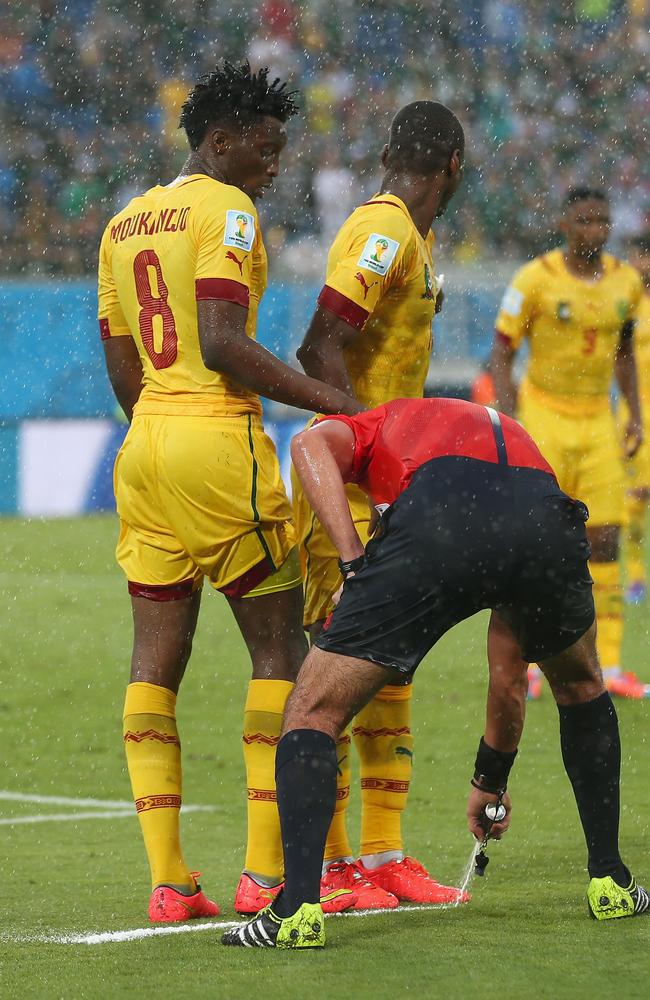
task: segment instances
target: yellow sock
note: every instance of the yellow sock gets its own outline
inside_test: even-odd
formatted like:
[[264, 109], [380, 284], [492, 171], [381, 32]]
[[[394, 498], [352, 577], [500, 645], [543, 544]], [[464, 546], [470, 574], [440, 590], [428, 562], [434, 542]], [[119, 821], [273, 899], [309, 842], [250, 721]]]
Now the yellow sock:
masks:
[[328, 833], [324, 855], [325, 861], [353, 856], [348, 834], [346, 818], [349, 801], [351, 770], [351, 740], [348, 728], [339, 737], [336, 745], [338, 770], [337, 775], [337, 795], [334, 815]]
[[180, 814], [182, 786], [181, 751], [175, 716], [176, 696], [171, 690], [147, 683], [139, 682], [127, 686], [124, 709], [123, 730], [127, 762], [135, 803], [151, 871], [152, 887], [164, 883], [194, 891], [196, 884], [183, 858], [180, 843]]
[[627, 494], [626, 499], [626, 508], [628, 524], [625, 530], [624, 545], [626, 568], [626, 577], [628, 584], [639, 582], [646, 583], [646, 577], [644, 553], [645, 545], [645, 531], [647, 504], [645, 500], [641, 499], [633, 494]]
[[290, 682], [281, 680], [250, 680], [244, 714], [243, 738], [244, 756], [247, 777], [248, 815], [248, 831], [245, 870], [269, 880], [280, 882], [284, 872], [283, 852], [275, 786], [275, 754], [280, 735], [285, 703], [294, 685]]
[[619, 562], [592, 562], [589, 567], [594, 582], [593, 593], [596, 611], [597, 629], [597, 646], [601, 668], [604, 669], [621, 666], [621, 649], [623, 629], [623, 617], [622, 594]]
[[367, 855], [393, 850], [402, 851], [401, 817], [406, 804], [411, 776], [413, 744], [410, 726], [411, 714], [412, 685], [385, 687], [356, 717], [353, 728], [353, 735], [360, 760], [362, 799], [362, 814], [360, 855]]

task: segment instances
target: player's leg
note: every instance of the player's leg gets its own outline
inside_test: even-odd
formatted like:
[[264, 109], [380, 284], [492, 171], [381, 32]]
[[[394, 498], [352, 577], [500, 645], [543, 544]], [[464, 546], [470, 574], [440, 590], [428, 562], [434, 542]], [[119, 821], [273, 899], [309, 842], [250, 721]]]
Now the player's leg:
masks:
[[[236, 894], [235, 907], [241, 913], [254, 913], [274, 897], [283, 877], [284, 865], [275, 787], [275, 757], [285, 705], [308, 647], [301, 624], [302, 598], [297, 562], [291, 557], [289, 589], [253, 594], [241, 599], [229, 598], [229, 603], [248, 649], [252, 664], [252, 678], [249, 683], [244, 713], [243, 746], [247, 780], [247, 809], [248, 825], [247, 846], [243, 872]], [[274, 574], [265, 581], [267, 588], [276, 578], [281, 574]]]
[[116, 557], [130, 582], [134, 627], [134, 637], [130, 682], [125, 697], [123, 735], [128, 768], [151, 873], [153, 890], [149, 910], [151, 919], [159, 921], [179, 920], [217, 914], [219, 909], [202, 895], [184, 859], [180, 844], [180, 812], [182, 792], [181, 753], [176, 721], [176, 696], [190, 653], [199, 607], [202, 575], [170, 527], [165, 511], [160, 505], [157, 485], [161, 471], [154, 460], [166, 431], [167, 418], [136, 417], [116, 462], [115, 479], [117, 506], [121, 521]]
[[610, 694], [606, 691], [598, 664], [595, 640], [596, 628], [595, 623], [576, 643], [558, 655], [543, 661], [542, 666], [558, 706], [563, 762], [574, 792], [587, 846], [590, 881], [588, 898], [591, 914], [599, 920], [644, 913], [650, 909], [650, 900], [645, 890], [637, 885], [622, 861], [619, 850], [620, 780], [621, 751], [617, 716]]
[[[536, 394], [524, 385], [520, 393], [518, 403], [518, 418], [553, 469], [562, 489], [572, 496], [577, 496], [575, 472], [580, 460], [580, 443], [577, 431], [578, 421], [564, 414], [549, 410], [544, 401], [537, 398]], [[537, 701], [543, 694], [543, 673], [537, 664], [530, 664], [528, 670], [528, 699]]]
[[583, 455], [580, 461], [576, 495], [589, 506], [590, 517], [587, 530], [592, 549], [590, 569], [594, 582], [594, 598], [598, 626], [597, 643], [599, 659], [607, 687], [612, 695], [636, 699], [647, 697], [650, 689], [633, 674], [622, 670], [623, 600], [619, 543], [624, 501], [624, 473], [614, 421], [610, 411], [589, 418], [585, 423], [586, 430]]
[[[304, 592], [303, 622], [312, 642], [321, 631], [324, 623], [333, 608], [331, 597], [341, 583], [336, 549], [313, 513], [293, 467], [291, 473], [293, 517], [299, 550]], [[354, 856], [347, 828], [347, 812], [350, 799], [351, 765], [351, 731], [347, 729], [340, 734], [337, 750], [339, 765], [337, 776], [337, 795], [334, 813], [326, 844], [324, 868], [331, 864], [336, 864], [336, 871], [343, 874], [342, 866], [353, 862]], [[355, 506], [365, 513], [366, 523], [369, 519], [367, 500], [362, 496], [357, 496]], [[324, 891], [329, 887], [324, 883]]]
[[[334, 810], [337, 782], [337, 740], [344, 727], [368, 699], [385, 684], [388, 673], [386, 668], [361, 660], [322, 651], [314, 646], [304, 662], [298, 681], [286, 708], [283, 730], [276, 757], [276, 783], [285, 861], [285, 882], [283, 890], [270, 907], [251, 922], [224, 934], [223, 943], [230, 945], [292, 947], [288, 937], [292, 930], [295, 937], [294, 947], [325, 944], [321, 907], [321, 871], [326, 837]], [[340, 889], [335, 894], [352, 901], [354, 897], [350, 890]]]
[[[595, 641], [596, 632], [595, 611], [588, 561], [590, 549], [585, 528], [586, 506], [558, 492], [548, 483], [535, 494], [528, 488], [521, 495], [520, 512], [525, 514], [526, 531], [519, 537], [519, 571], [513, 583], [513, 600], [505, 615], [518, 643], [517, 657], [540, 663], [558, 705], [563, 762], [575, 795], [587, 844], [592, 882], [588, 892], [592, 912], [599, 917], [599, 904], [594, 901], [592, 890], [598, 891], [599, 879], [607, 879], [608, 898], [620, 899], [627, 892], [627, 906], [632, 902], [632, 883], [618, 853], [620, 746], [616, 714], [599, 667]], [[614, 911], [608, 916], [625, 915]]]
[[646, 523], [650, 493], [650, 488], [644, 486], [629, 489], [626, 495], [626, 521], [624, 541], [624, 552], [627, 584], [625, 594], [625, 599], [628, 604], [636, 605], [644, 602], [647, 594], [647, 587], [645, 561]]
[[196, 883], [183, 857], [180, 842], [179, 816], [182, 797], [181, 750], [176, 721], [176, 698], [181, 680], [190, 655], [200, 603], [200, 589], [182, 598], [173, 599], [173, 589], [156, 588], [154, 600], [141, 596], [132, 596], [134, 639], [130, 684], [127, 689], [124, 710], [124, 741], [131, 784], [151, 871], [152, 888], [163, 885], [188, 895], [196, 893]]

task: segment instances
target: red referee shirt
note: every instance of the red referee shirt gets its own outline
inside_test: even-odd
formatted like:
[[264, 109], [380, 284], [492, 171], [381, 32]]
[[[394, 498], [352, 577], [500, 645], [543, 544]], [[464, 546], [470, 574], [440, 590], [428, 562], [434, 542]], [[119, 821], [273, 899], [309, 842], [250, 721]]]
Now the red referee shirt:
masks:
[[[322, 418], [346, 423], [355, 433], [355, 446], [353, 468], [346, 481], [357, 483], [378, 504], [391, 504], [408, 486], [415, 471], [423, 464], [433, 459], [449, 456], [463, 456], [494, 464], [498, 463], [496, 440], [490, 414], [485, 406], [458, 399], [432, 398], [396, 400], [352, 417], [339, 415]], [[505, 442], [508, 465], [537, 469], [555, 475], [532, 439], [517, 422], [503, 414], [499, 414]]]

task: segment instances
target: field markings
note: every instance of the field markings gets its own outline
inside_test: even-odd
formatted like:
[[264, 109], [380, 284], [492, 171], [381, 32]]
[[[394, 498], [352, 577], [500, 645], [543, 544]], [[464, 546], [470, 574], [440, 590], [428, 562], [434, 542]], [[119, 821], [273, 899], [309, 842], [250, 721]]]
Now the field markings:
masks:
[[[32, 944], [36, 943], [70, 945], [96, 945], [110, 943], [122, 943], [156, 937], [200, 932], [225, 930], [239, 925], [244, 921], [217, 921], [198, 923], [185, 923], [118, 931], [60, 934], [54, 932], [29, 935], [0, 935], [0, 941], [7, 943], [23, 943]], [[327, 919], [333, 918], [351, 918], [385, 916], [395, 916], [401, 913], [423, 911], [431, 913], [454, 908], [453, 904], [432, 905], [407, 905], [391, 910], [378, 910], [374, 909], [346, 912], [328, 915]]]
[[[0, 801], [49, 805], [68, 806], [72, 808], [86, 807], [94, 811], [63, 813], [46, 813], [24, 816], [4, 817], [0, 818], [0, 826], [10, 826], [48, 822], [61, 822], [81, 820], [105, 820], [119, 818], [129, 818], [135, 816], [134, 803], [126, 800], [107, 800], [91, 798], [44, 795], [33, 793], [22, 793], [5, 790], [0, 790]], [[215, 811], [215, 807], [210, 805], [182, 805], [182, 814]]]

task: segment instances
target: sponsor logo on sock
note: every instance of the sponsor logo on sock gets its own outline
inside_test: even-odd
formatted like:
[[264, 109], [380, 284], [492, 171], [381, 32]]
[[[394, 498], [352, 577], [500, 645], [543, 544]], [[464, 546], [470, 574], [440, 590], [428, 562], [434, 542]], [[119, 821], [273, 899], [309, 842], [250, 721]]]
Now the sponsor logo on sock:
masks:
[[407, 756], [412, 759], [413, 757], [413, 751], [406, 747], [400, 746], [395, 747], [395, 755], [403, 755]]

